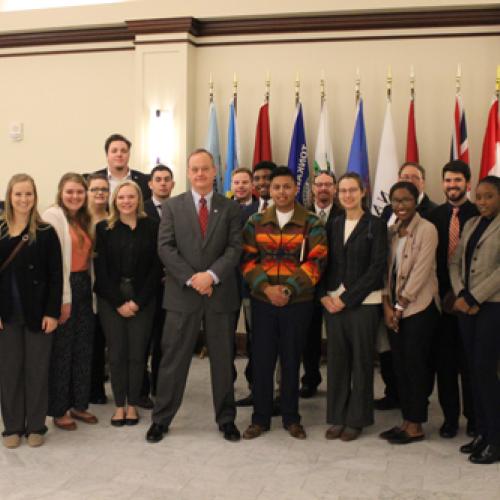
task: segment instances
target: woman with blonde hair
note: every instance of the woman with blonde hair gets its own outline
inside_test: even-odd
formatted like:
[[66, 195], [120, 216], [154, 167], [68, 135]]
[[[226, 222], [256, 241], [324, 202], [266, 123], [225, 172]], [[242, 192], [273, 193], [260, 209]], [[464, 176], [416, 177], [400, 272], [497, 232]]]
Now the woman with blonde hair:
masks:
[[64, 430], [77, 430], [75, 419], [90, 424], [97, 424], [97, 418], [87, 411], [90, 392], [91, 362], [94, 328], [94, 316], [92, 308], [91, 278], [89, 272], [92, 249], [91, 220], [87, 207], [87, 186], [83, 177], [75, 173], [67, 173], [60, 179], [55, 205], [45, 211], [41, 217], [54, 227], [61, 243], [63, 262], [63, 300], [57, 333], [54, 340], [50, 371], [49, 390], [49, 415], [53, 416], [55, 425]]
[[157, 252], [158, 222], [145, 215], [141, 191], [138, 185], [129, 179], [119, 184], [113, 195], [108, 220], [100, 222], [96, 228], [96, 256], [94, 262], [96, 280], [94, 290], [98, 298], [98, 309], [108, 348], [111, 382], [116, 408], [110, 424], [117, 427], [137, 424], [139, 418], [136, 408], [140, 401], [147, 349], [149, 344], [155, 310], [155, 299], [161, 276], [161, 267]]
[[53, 339], [52, 332], [56, 329], [61, 307], [62, 289], [62, 271], [61, 248], [56, 233], [51, 226], [42, 222], [37, 209], [37, 191], [33, 179], [25, 174], [16, 174], [9, 180], [5, 201], [5, 210], [0, 221], [0, 332], [0, 377], [1, 411], [4, 424], [3, 443], [8, 448], [16, 448], [20, 443], [22, 435], [27, 435], [30, 447], [43, 445], [43, 436], [47, 429], [45, 424], [48, 402], [48, 385], [50, 358]]

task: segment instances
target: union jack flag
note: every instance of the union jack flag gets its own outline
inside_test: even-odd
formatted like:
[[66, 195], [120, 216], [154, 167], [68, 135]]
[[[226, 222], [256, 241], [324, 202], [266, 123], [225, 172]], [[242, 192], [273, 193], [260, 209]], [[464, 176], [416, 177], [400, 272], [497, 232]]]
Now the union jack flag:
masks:
[[461, 95], [457, 93], [455, 100], [454, 117], [454, 121], [452, 133], [450, 153], [450, 160], [461, 160], [468, 164], [469, 164], [469, 151], [467, 135], [467, 129], [465, 113], [462, 103]]

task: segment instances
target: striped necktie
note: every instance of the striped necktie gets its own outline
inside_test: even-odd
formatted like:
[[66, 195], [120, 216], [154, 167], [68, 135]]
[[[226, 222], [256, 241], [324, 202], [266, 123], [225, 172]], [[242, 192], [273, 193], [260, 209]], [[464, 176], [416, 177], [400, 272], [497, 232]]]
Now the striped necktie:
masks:
[[207, 200], [202, 196], [199, 201], [199, 210], [198, 214], [200, 227], [203, 239], [205, 238], [208, 224], [208, 215]]
[[448, 261], [452, 257], [458, 245], [460, 236], [460, 229], [458, 213], [459, 211], [459, 207], [453, 207], [452, 214], [450, 219], [449, 230], [448, 255]]

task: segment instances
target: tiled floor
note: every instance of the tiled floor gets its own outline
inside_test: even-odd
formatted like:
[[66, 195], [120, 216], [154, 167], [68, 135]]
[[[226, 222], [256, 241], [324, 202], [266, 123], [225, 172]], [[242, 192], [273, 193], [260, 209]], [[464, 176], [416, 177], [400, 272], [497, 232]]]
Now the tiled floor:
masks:
[[[282, 500], [343, 499], [454, 499], [481, 500], [500, 499], [500, 465], [480, 466], [470, 464], [457, 450], [467, 439], [463, 432], [453, 440], [441, 440], [436, 433], [441, 421], [437, 404], [434, 397], [431, 406], [431, 419], [426, 428], [429, 437], [426, 441], [405, 446], [391, 446], [377, 437], [378, 432], [398, 423], [398, 411], [376, 413], [376, 424], [367, 430], [359, 440], [349, 443], [326, 441], [323, 436], [326, 428], [324, 391], [312, 400], [302, 401], [301, 409], [308, 436], [306, 441], [293, 440], [282, 428], [279, 419], [275, 419], [272, 431], [252, 442], [228, 443], [222, 439], [213, 421], [207, 360], [194, 359], [183, 405], [168, 434], [160, 444], [145, 443], [144, 436], [149, 424], [149, 412], [143, 411], [140, 425], [130, 428], [114, 428], [108, 423], [113, 410], [112, 405], [91, 407], [101, 420], [97, 427], [80, 424], [77, 432], [65, 432], [50, 426], [46, 444], [41, 449], [30, 449], [25, 443], [16, 450], [0, 449], [0, 499], [46, 499], [57, 500], [108, 499]], [[237, 421], [241, 431], [248, 425], [251, 410], [246, 408], [239, 411]], [[245, 395], [245, 384], [241, 376], [237, 384], [237, 396]], [[243, 360], [238, 360], [238, 371], [243, 371]], [[380, 381], [377, 376], [377, 390], [380, 391]]]

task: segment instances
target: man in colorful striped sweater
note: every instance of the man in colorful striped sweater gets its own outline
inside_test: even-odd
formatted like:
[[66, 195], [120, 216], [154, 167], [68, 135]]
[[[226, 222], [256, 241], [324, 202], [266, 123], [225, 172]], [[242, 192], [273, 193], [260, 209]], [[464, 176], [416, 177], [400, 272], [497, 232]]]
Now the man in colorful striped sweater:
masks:
[[298, 409], [299, 389], [299, 370], [305, 337], [313, 309], [314, 290], [326, 263], [327, 251], [327, 242], [325, 229], [317, 216], [307, 210], [295, 200], [297, 189], [295, 178], [287, 167], [277, 167], [271, 175], [270, 191], [274, 204], [263, 212], [253, 215], [246, 224], [243, 231], [244, 245], [242, 263], [242, 274], [250, 286], [253, 327], [253, 376], [254, 410], [251, 424], [242, 436], [246, 439], [251, 439], [259, 436], [270, 428], [273, 400], [273, 376], [278, 354], [281, 362], [281, 406], [283, 425], [294, 438], [305, 439], [306, 433], [301, 423]]

